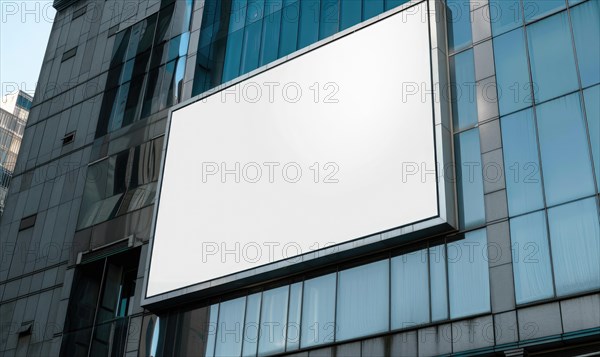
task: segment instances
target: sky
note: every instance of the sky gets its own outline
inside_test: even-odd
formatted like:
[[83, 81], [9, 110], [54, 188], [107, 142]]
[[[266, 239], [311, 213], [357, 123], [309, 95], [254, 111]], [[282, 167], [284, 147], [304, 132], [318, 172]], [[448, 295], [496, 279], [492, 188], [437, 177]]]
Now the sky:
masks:
[[32, 94], [35, 90], [56, 10], [52, 7], [52, 0], [0, 0], [0, 79], [2, 96], [20, 89]]

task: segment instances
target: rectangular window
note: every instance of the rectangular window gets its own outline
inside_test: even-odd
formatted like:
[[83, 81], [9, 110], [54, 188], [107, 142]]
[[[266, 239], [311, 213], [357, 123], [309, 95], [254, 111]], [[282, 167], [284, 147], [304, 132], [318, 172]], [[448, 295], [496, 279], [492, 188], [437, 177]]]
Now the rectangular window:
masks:
[[501, 118], [502, 139], [504, 154], [504, 165], [509, 213], [511, 217], [543, 208], [544, 204], [539, 161], [536, 129], [532, 109], [526, 110]]
[[460, 53], [450, 58], [450, 73], [452, 97], [452, 109], [454, 129], [455, 131], [467, 129], [476, 124], [478, 120], [477, 113], [477, 109], [475, 91], [475, 75], [473, 49], [471, 49]]
[[259, 339], [258, 354], [263, 355], [281, 353], [285, 351], [286, 343], [286, 334], [285, 327], [287, 323], [288, 297], [289, 295], [289, 286], [281, 287], [263, 292], [262, 302]]
[[577, 54], [578, 63], [582, 86], [585, 87], [596, 84], [600, 82], [600, 44], [600, 6], [600, 2], [596, 0], [594, 1], [588, 1], [581, 5], [573, 8], [570, 13]]
[[523, 0], [523, 7], [526, 21], [529, 22], [541, 18], [566, 7], [566, 4], [564, 0]]
[[320, 0], [300, 0], [300, 7], [299, 31], [298, 38], [298, 50], [318, 41], [319, 35], [320, 4]]
[[562, 296], [600, 288], [600, 240], [600, 224], [598, 218], [597, 198], [589, 198], [553, 208], [548, 211], [548, 217], [557, 295]]
[[547, 206], [552, 206], [572, 200], [590, 195], [595, 192], [587, 134], [581, 108], [580, 97], [578, 92], [568, 96], [562, 97], [537, 107], [538, 124], [543, 174]]
[[334, 341], [335, 319], [336, 276], [336, 275], [336, 273], [331, 274], [304, 281], [304, 291], [302, 315], [301, 342], [302, 349], [304, 348], [326, 343], [330, 343]]
[[279, 43], [281, 28], [281, 23], [282, 11], [280, 10], [266, 16], [263, 22], [262, 39], [262, 43], [260, 61], [260, 67], [274, 61], [278, 58]]
[[[215, 349], [217, 329], [218, 325], [219, 309], [219, 304], [215, 304], [210, 306], [209, 319], [209, 326], [207, 336], [206, 350], [205, 357], [213, 357], [215, 354]], [[155, 347], [151, 349], [155, 352]], [[151, 340], [156, 340], [156, 337]]]
[[489, 271], [487, 257], [487, 243], [486, 230], [483, 229], [466, 233], [464, 239], [447, 245], [448, 272], [450, 305], [450, 318], [459, 318], [486, 312], [490, 311]]
[[448, 317], [447, 275], [446, 268], [446, 245], [437, 245], [439, 246], [430, 247], [428, 252], [430, 275], [431, 303], [431, 321], [437, 321], [447, 319]]
[[479, 131], [478, 129], [473, 129], [456, 135], [455, 141], [456, 168], [458, 196], [459, 219], [460, 227], [465, 228], [475, 227], [485, 223], [485, 212], [483, 190], [482, 168], [481, 161]]
[[242, 349], [242, 327], [244, 323], [246, 301], [246, 297], [236, 299], [227, 301], [220, 304], [215, 346], [215, 357], [240, 356]]
[[578, 86], [575, 63], [567, 13], [563, 12], [526, 27], [527, 29], [528, 41], [535, 100], [537, 104], [576, 90]]
[[510, 231], [513, 255], [512, 257], [514, 276], [515, 291], [517, 304], [521, 304], [552, 297], [553, 295], [552, 275], [547, 233], [545, 211], [539, 211], [530, 214], [511, 219], [510, 222]]
[[448, 43], [450, 52], [456, 52], [469, 46], [472, 42], [470, 7], [471, 6], [469, 0], [446, 0], [447, 6], [446, 11], [448, 35]]
[[337, 0], [321, 0], [320, 20], [319, 31], [319, 39], [323, 39], [333, 35], [339, 31], [339, 5]]
[[286, 331], [287, 338], [286, 347], [286, 351], [290, 351], [298, 349], [300, 345], [300, 333], [301, 311], [301, 307], [303, 302], [302, 297], [303, 288], [301, 282], [290, 285], [290, 291], [287, 326]]
[[243, 346], [242, 357], [248, 357], [255, 356], [257, 352], [257, 348], [259, 335], [259, 329], [261, 301], [261, 293], [257, 293], [247, 297], [247, 303], [245, 317], [243, 339]]
[[362, 0], [360, 1], [341, 1], [340, 6], [340, 17], [341, 15], [340, 24], [340, 30], [343, 30], [353, 26], [361, 22], [362, 14]]
[[523, 20], [522, 10], [520, 0], [490, 0], [489, 3], [490, 18], [492, 27], [492, 32], [495, 37], [503, 33], [511, 30], [517, 27], [522, 26]]
[[387, 331], [389, 327], [389, 260], [385, 260], [376, 262], [339, 272], [338, 281], [336, 323], [336, 342]]
[[391, 287], [392, 315], [391, 317], [392, 329], [402, 329], [429, 322], [429, 284], [428, 261], [427, 249], [417, 251], [405, 254], [395, 257], [391, 259]]
[[500, 115], [505, 115], [530, 106], [533, 102], [532, 97], [528, 63], [527, 60], [523, 28], [519, 28], [515, 30], [497, 37], [493, 39], [494, 54], [495, 62], [499, 107]]
[[384, 10], [384, 0], [363, 0], [362, 2], [363, 8], [363, 12], [362, 10], [363, 15], [362, 20], [364, 21], [376, 16], [380, 15]]
[[297, 50], [298, 32], [298, 28], [300, 12], [300, 8], [299, 1], [294, 1], [289, 5], [284, 7], [282, 11], [281, 30], [279, 45], [279, 58], [283, 57]]

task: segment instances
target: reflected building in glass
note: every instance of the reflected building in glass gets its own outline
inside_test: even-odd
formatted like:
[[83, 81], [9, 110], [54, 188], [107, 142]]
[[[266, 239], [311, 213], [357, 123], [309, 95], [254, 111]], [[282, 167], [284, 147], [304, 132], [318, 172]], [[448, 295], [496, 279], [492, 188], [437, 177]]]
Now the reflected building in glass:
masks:
[[434, 18], [445, 29], [441, 47], [447, 60], [456, 178], [458, 229], [325, 265], [314, 264], [300, 273], [247, 285], [199, 299], [178, 299], [150, 311], [140, 304], [162, 156], [169, 108], [389, 11], [419, 3], [423, 0], [55, 0], [56, 15], [22, 143], [0, 224], [0, 355], [87, 356], [316, 356], [559, 355], [584, 355], [599, 352], [600, 320], [600, 3], [596, 0], [436, 0], [442, 10]]
[[2, 215], [9, 186], [15, 167], [29, 113], [32, 103], [33, 97], [25, 92], [20, 90], [14, 93], [10, 94], [3, 97], [0, 102], [0, 217]]

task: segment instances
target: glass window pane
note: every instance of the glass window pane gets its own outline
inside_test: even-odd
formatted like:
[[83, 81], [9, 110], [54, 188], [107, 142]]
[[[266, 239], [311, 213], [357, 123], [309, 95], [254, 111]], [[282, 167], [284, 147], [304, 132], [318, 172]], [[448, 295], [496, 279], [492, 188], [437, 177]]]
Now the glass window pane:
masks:
[[300, 321], [301, 317], [302, 295], [302, 283], [296, 283], [291, 285], [290, 289], [289, 308], [287, 326], [287, 340], [286, 351], [291, 351], [299, 348], [300, 344]]
[[220, 304], [215, 351], [215, 357], [219, 357], [240, 356], [242, 349], [242, 326], [244, 323], [244, 318], [246, 302], [246, 297], [240, 298], [224, 302]]
[[570, 13], [574, 36], [581, 79], [583, 87], [587, 87], [600, 82], [600, 1], [594, 0], [573, 8]]
[[241, 74], [244, 74], [258, 68], [259, 63], [261, 40], [262, 37], [263, 19], [255, 21], [246, 27], [244, 35], [241, 68]]
[[362, 14], [362, 0], [345, 0], [340, 2], [340, 17], [341, 15], [340, 24], [340, 30], [344, 30], [361, 22]]
[[490, 302], [489, 279], [487, 256], [487, 251], [486, 230], [483, 229], [466, 233], [463, 240], [451, 243], [447, 245], [448, 272], [450, 307], [450, 312], [451, 318], [458, 318], [490, 311]]
[[500, 115], [504, 115], [524, 108], [529, 106], [533, 103], [531, 92], [531, 87], [526, 52], [523, 27], [497, 37], [493, 41], [495, 63]]
[[401, 5], [408, 2], [410, 0], [385, 0], [385, 9], [386, 11], [392, 9]]
[[540, 18], [550, 14], [560, 9], [564, 9], [566, 6], [565, 0], [523, 0], [523, 7], [526, 21], [532, 21]]
[[600, 192], [600, 85], [594, 86], [596, 87], [589, 88], [584, 91], [584, 96], [588, 129], [590, 136], [590, 141], [592, 148], [592, 152], [594, 160], [594, 164], [598, 189]]
[[304, 293], [302, 313], [301, 344], [303, 348], [326, 343], [334, 342], [335, 316], [336, 273], [331, 274], [308, 280], [304, 282]]
[[600, 224], [598, 220], [598, 212], [596, 198], [590, 198], [550, 209], [548, 215], [557, 296], [566, 295], [600, 288], [600, 240]]
[[429, 287], [428, 266], [427, 249], [425, 249], [395, 257], [391, 259], [391, 284], [392, 318], [391, 316], [392, 329], [398, 329], [405, 328], [429, 322]]
[[262, 45], [260, 61], [260, 67], [274, 61], [278, 58], [279, 45], [279, 41], [281, 29], [281, 19], [282, 11], [280, 10], [272, 13], [266, 16], [263, 22], [262, 39]]
[[340, 341], [387, 331], [389, 327], [389, 260], [380, 261], [339, 272], [337, 297], [336, 330], [336, 340]]
[[247, 357], [256, 356], [259, 334], [259, 324], [261, 300], [261, 293], [257, 293], [247, 297], [247, 303], [245, 317], [243, 339], [243, 347], [242, 356]]
[[305, 47], [317, 42], [319, 35], [320, 0], [302, 0], [300, 3], [300, 19], [298, 41], [298, 49]]
[[547, 205], [551, 206], [589, 195], [593, 194], [595, 190], [592, 174], [591, 162], [586, 132], [582, 115], [579, 94], [575, 93], [568, 96], [560, 98], [537, 107], [537, 111], [542, 167]]
[[459, 216], [460, 227], [465, 228], [474, 227], [485, 223], [485, 212], [483, 190], [482, 168], [481, 163], [480, 148], [479, 129], [473, 129], [456, 135], [455, 142], [456, 168], [458, 196]]
[[462, 130], [470, 127], [477, 123], [477, 109], [475, 95], [475, 76], [473, 50], [469, 49], [450, 58], [450, 68], [452, 99], [452, 105], [454, 130]]
[[502, 118], [501, 123], [506, 187], [507, 191], [509, 213], [511, 217], [543, 208], [543, 194], [541, 181], [537, 139], [535, 124], [532, 109], [528, 109]]
[[339, 19], [339, 7], [338, 0], [321, 0], [320, 22], [319, 31], [319, 39], [322, 39], [331, 36], [339, 31], [338, 27]]
[[281, 32], [279, 44], [279, 57], [283, 57], [297, 50], [298, 29], [300, 10], [300, 6], [298, 1], [293, 1], [291, 4], [283, 8], [281, 24]]
[[206, 350], [206, 354], [205, 352], [206, 357], [214, 357], [217, 330], [219, 310], [219, 304], [215, 304], [210, 307], [209, 319], [209, 323], [207, 337]]
[[363, 0], [363, 21], [367, 20], [380, 14], [384, 11], [384, 0]]
[[494, 36], [496, 36], [522, 25], [523, 21], [522, 10], [521, 5], [519, 0], [490, 0], [489, 3], [491, 26], [492, 24], [492, 32]]
[[285, 351], [286, 338], [285, 331], [285, 327], [287, 323], [287, 310], [288, 304], [289, 286], [286, 286], [266, 291], [263, 293], [262, 302], [258, 355], [262, 356], [270, 354], [281, 353]]
[[436, 321], [443, 320], [448, 318], [448, 307], [447, 284], [445, 245], [439, 245], [434, 247], [429, 248], [430, 277], [431, 295], [431, 320]]
[[525, 303], [552, 297], [553, 295], [552, 274], [551, 270], [545, 212], [539, 211], [537, 212], [516, 218], [510, 219], [510, 232], [513, 251], [513, 264], [515, 291], [517, 304]]
[[571, 35], [568, 22], [567, 13], [563, 12], [533, 24], [527, 27], [529, 50], [535, 98], [537, 103], [542, 102], [578, 89], [578, 84], [572, 47]]
[[448, 44], [451, 52], [457, 51], [467, 47], [471, 44], [472, 38], [470, 17], [470, 4], [469, 0], [447, 0], [447, 11], [446, 9], [448, 36]]

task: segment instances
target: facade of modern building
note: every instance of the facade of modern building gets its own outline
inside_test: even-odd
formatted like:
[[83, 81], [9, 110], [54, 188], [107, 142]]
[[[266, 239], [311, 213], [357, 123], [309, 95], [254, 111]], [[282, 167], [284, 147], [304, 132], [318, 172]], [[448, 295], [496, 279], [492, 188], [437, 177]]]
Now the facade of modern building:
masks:
[[436, 50], [446, 62], [456, 180], [457, 229], [385, 247], [248, 284], [232, 284], [229, 289], [143, 307], [145, 276], [169, 109], [253, 71], [339, 33], [401, 8], [407, 11], [424, 0], [130, 0], [125, 1], [54, 0], [57, 11], [0, 226], [0, 356], [243, 356], [288, 355], [292, 356], [589, 355], [600, 352], [600, 240], [600, 3], [596, 0], [430, 0], [433, 20], [439, 27]]
[[3, 97], [0, 103], [0, 217], [3, 211], [10, 181], [14, 170], [29, 112], [31, 108], [33, 97], [26, 93], [20, 90], [14, 93], [10, 94]]

